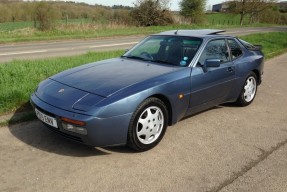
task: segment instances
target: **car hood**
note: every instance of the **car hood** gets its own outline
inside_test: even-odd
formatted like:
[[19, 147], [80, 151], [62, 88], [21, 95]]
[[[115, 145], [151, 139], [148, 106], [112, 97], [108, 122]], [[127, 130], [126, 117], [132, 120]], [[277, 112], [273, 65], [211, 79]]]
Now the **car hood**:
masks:
[[125, 88], [135, 84], [155, 77], [163, 74], [168, 73], [176, 69], [177, 68], [173, 66], [154, 64], [149, 62], [137, 61], [129, 59], [116, 58], [86, 65], [69, 70], [63, 72], [51, 77], [51, 79], [65, 85], [90, 93], [100, 96], [104, 97], [108, 97], [117, 92]]
[[88, 93], [84, 91], [71, 87], [50, 79], [41, 82], [35, 92], [35, 95], [41, 100], [49, 104], [62, 109], [71, 111], [76, 110], [85, 112], [89, 111], [92, 107], [105, 98], [103, 97]]

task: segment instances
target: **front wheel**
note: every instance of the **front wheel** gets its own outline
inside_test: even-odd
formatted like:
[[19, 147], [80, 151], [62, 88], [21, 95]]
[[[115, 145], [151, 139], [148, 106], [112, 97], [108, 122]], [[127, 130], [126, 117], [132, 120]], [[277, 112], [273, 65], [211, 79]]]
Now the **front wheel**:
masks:
[[156, 146], [160, 142], [164, 135], [167, 127], [168, 118], [168, 114], [167, 109], [164, 103], [160, 99], [151, 97], [147, 99], [142, 103], [139, 106], [134, 113], [131, 119], [128, 132], [128, 145], [132, 148], [138, 151], [145, 151], [150, 149]]
[[237, 101], [237, 104], [241, 106], [246, 106], [250, 104], [254, 99], [256, 95], [257, 89], [257, 75], [256, 77], [255, 73], [251, 72], [246, 79], [244, 85]]

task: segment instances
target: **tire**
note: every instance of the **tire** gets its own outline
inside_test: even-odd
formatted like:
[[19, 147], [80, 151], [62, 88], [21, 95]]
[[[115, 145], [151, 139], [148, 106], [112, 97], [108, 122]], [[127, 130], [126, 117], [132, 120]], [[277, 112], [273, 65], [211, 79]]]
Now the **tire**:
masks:
[[137, 151], [145, 151], [153, 148], [160, 142], [164, 135], [168, 124], [168, 113], [166, 105], [158, 98], [151, 97], [142, 102], [138, 107], [134, 113], [131, 119], [128, 131], [128, 146], [132, 148]]
[[251, 104], [255, 97], [256, 96], [258, 83], [256, 74], [254, 72], [250, 72], [247, 77], [245, 81], [240, 94], [236, 102], [239, 106], [246, 106], [250, 104]]

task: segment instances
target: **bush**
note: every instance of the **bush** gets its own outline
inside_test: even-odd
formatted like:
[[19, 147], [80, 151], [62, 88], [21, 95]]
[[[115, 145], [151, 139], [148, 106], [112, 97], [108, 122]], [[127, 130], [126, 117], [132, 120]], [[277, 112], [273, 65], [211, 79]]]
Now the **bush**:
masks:
[[45, 2], [41, 2], [37, 4], [35, 8], [35, 19], [39, 24], [39, 29], [43, 31], [48, 30], [52, 28], [53, 28], [55, 21], [57, 18], [57, 14], [55, 10], [51, 5], [51, 4]]
[[206, 3], [206, 0], [181, 0], [180, 5], [180, 14], [188, 20], [189, 20], [190, 23], [197, 23], [195, 24], [203, 23], [205, 20], [205, 16], [204, 12]]
[[173, 18], [171, 12], [161, 4], [159, 0], [137, 0], [139, 1], [135, 4], [135, 8], [131, 11], [131, 15], [133, 19], [138, 26], [152, 26], [165, 25], [172, 24], [173, 22]]

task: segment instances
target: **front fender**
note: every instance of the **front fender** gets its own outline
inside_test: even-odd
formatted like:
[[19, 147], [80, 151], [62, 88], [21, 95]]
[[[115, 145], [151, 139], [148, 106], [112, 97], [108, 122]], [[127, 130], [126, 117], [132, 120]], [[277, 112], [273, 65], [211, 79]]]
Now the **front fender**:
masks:
[[[189, 104], [190, 86], [190, 74], [191, 68], [183, 68], [180, 70], [139, 83], [133, 85], [122, 90], [98, 103], [94, 109], [95, 110], [90, 112], [95, 116], [101, 118], [107, 118], [121, 115], [126, 114], [133, 113], [140, 104], [142, 102], [149, 97], [157, 95], [161, 95], [169, 101], [172, 113], [172, 123], [177, 121], [184, 116]], [[185, 95], [183, 98], [179, 98], [179, 94]]]

